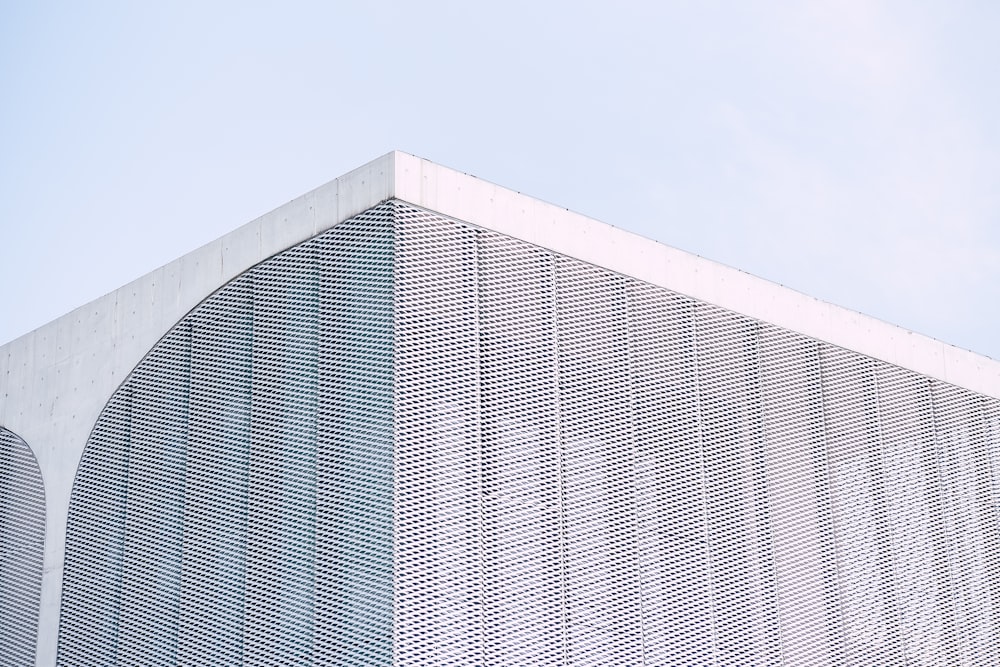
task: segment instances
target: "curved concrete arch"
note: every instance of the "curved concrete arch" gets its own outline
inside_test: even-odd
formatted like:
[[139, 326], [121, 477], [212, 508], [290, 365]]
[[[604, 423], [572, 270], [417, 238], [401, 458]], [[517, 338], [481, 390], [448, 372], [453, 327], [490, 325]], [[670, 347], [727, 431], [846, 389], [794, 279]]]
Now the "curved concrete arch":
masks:
[[0, 666], [11, 667], [31, 664], [35, 656], [43, 565], [45, 529], [45, 491], [40, 468], [32, 450], [24, 440], [6, 428], [0, 427], [0, 534], [3, 538], [3, 566], [0, 570], [0, 616], [3, 620], [4, 629], [0, 634]]

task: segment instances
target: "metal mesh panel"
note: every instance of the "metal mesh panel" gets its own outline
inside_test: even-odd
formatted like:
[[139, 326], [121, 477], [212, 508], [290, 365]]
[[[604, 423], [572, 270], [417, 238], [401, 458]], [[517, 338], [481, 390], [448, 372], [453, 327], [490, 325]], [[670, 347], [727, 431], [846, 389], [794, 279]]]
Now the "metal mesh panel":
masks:
[[205, 301], [163, 339], [112, 398], [95, 427], [75, 482], [68, 527], [59, 654], [60, 664], [627, 665], [712, 664], [989, 664], [999, 659], [1000, 567], [994, 546], [1000, 502], [1000, 402], [399, 202], [388, 202], [252, 269]]
[[313, 570], [315, 527], [316, 434], [318, 286], [313, 244], [281, 254], [255, 270], [251, 383], [251, 407], [245, 589], [244, 663], [252, 665], [266, 665], [281, 661], [304, 662], [312, 656]]
[[989, 435], [982, 397], [935, 380], [931, 385], [934, 408], [934, 427], [945, 536], [948, 544], [948, 578], [951, 584], [951, 598], [954, 608], [954, 634], [950, 637], [954, 646], [955, 664], [974, 665], [984, 656], [994, 653], [998, 641], [996, 629], [1000, 627], [1000, 611], [996, 597], [1000, 590], [1000, 572], [996, 548], [991, 548], [992, 537], [998, 534], [990, 493]]
[[884, 363], [876, 363], [888, 515], [896, 576], [895, 583], [904, 653], [908, 662], [915, 664], [956, 664], [953, 640], [956, 631], [952, 606], [948, 588], [948, 546], [944, 540], [941, 491], [938, 475], [929, 379]]
[[197, 309], [189, 318], [192, 331], [189, 422], [184, 487], [184, 539], [178, 628], [178, 664], [239, 664], [243, 654], [247, 507], [253, 320], [253, 278], [247, 275], [233, 282]]
[[395, 396], [395, 626], [394, 649], [396, 664], [483, 665], [482, 516], [477, 305], [477, 256], [474, 231], [430, 215], [403, 210], [397, 233], [396, 257]]
[[843, 660], [839, 638], [842, 634], [836, 587], [837, 566], [828, 485], [828, 466], [823, 419], [818, 342], [765, 324], [760, 333], [761, 388], [765, 462], [772, 516], [777, 602], [783, 661], [789, 664], [841, 664]]
[[157, 347], [131, 379], [131, 432], [128, 462], [119, 616], [118, 664], [170, 664], [175, 662], [178, 599], [183, 533], [183, 503], [190, 367], [190, 327], [176, 327]]
[[706, 498], [718, 661], [724, 664], [734, 663], [775, 664], [781, 663], [770, 506], [763, 426], [760, 380], [759, 325], [754, 321], [699, 303], [697, 317], [699, 361], [698, 372]]
[[44, 489], [38, 464], [28, 445], [19, 437], [7, 429], [0, 428], [0, 550], [0, 617], [3, 627], [0, 631], [0, 667], [16, 667], [33, 664], [35, 655], [39, 608], [39, 598], [42, 577], [46, 515]]
[[894, 566], [890, 536], [874, 361], [822, 343], [819, 348], [831, 504], [838, 565], [838, 584], [842, 622], [841, 638], [845, 659], [850, 664], [900, 664], [904, 662], [899, 627], [898, 610], [893, 582]]
[[556, 328], [559, 341], [560, 419], [563, 435], [563, 510], [565, 515], [567, 662], [580, 665], [643, 664], [643, 642], [637, 535], [637, 523], [629, 382], [629, 362], [624, 279], [576, 261], [559, 258], [556, 265]]
[[[70, 507], [58, 659], [60, 664], [385, 664], [390, 660], [388, 631], [390, 542], [391, 362], [391, 258], [366, 232], [392, 239], [390, 204], [261, 264], [210, 297], [169, 332], [115, 393], [96, 425], [78, 472]], [[345, 511], [355, 515], [355, 541], [342, 539]], [[350, 571], [344, 568], [344, 551], [351, 553]], [[381, 347], [364, 346], [361, 339], [380, 341]], [[378, 321], [373, 333], [358, 325]], [[335, 526], [317, 529], [317, 517]], [[357, 420], [375, 417], [366, 429]]]
[[694, 301], [648, 285], [632, 284], [629, 288], [629, 333], [638, 519], [638, 542], [642, 589], [642, 606], [646, 665], [712, 665], [715, 646], [711, 564], [706, 513], [704, 467], [700, 425], [697, 372], [698, 356]]
[[392, 652], [392, 409], [393, 347], [392, 293], [393, 209], [386, 207], [338, 227], [337, 234], [323, 236], [318, 243], [319, 256], [333, 258], [320, 264], [320, 296], [319, 397], [317, 430], [316, 607], [315, 635], [317, 663], [361, 666], [390, 664]]
[[480, 238], [479, 279], [481, 322], [482, 420], [484, 652], [487, 664], [562, 664], [564, 645], [563, 569], [563, 525], [561, 509], [561, 463], [557, 337], [555, 332], [554, 261], [549, 254], [495, 234], [483, 233]]
[[117, 652], [128, 461], [131, 430], [131, 386], [126, 384], [119, 389], [105, 407], [90, 437], [74, 481], [67, 529], [58, 650], [58, 663], [65, 665], [90, 664], [114, 664]]
[[1000, 401], [986, 400], [984, 409], [986, 416], [987, 425], [986, 429], [992, 482], [992, 505], [995, 510], [994, 517], [1000, 509]]

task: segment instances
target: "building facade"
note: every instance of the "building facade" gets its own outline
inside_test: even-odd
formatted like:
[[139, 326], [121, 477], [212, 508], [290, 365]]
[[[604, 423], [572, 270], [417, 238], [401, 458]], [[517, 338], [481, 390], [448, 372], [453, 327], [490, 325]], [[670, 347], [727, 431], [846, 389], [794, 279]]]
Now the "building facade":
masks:
[[0, 349], [0, 434], [5, 562], [0, 609], [23, 621], [5, 636], [0, 664], [36, 664], [649, 665], [989, 664], [1000, 661], [1000, 557], [996, 552], [1000, 506], [1000, 364], [808, 297], [405, 154], [392, 153], [105, 297]]

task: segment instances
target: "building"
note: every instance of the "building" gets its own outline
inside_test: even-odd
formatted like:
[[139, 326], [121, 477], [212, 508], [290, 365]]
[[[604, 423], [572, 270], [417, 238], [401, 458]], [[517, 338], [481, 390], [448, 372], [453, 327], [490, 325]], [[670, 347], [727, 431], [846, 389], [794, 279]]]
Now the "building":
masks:
[[4, 562], [0, 574], [1, 633], [0, 664], [77, 665], [147, 664], [650, 665], [1000, 664], [1000, 576], [997, 523], [1000, 509], [1000, 363], [871, 319], [408, 155], [393, 152], [0, 349], [0, 468]]

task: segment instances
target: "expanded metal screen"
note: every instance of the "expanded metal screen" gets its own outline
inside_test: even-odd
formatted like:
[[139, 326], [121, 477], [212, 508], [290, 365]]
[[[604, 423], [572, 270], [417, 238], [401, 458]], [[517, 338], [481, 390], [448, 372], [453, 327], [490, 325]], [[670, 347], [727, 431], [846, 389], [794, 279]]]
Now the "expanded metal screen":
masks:
[[384, 205], [259, 265], [220, 290], [178, 323], [138, 366], [106, 406], [89, 441], [76, 478], [69, 515], [58, 655], [59, 665], [389, 664], [391, 657], [392, 579], [392, 393], [393, 205]]
[[0, 667], [17, 667], [34, 664], [39, 614], [39, 601], [43, 570], [44, 544], [46, 519], [44, 490], [40, 470], [34, 455], [24, 440], [5, 428], [0, 428], [0, 550]]
[[1000, 661], [1000, 564], [996, 553], [1000, 484], [1000, 402], [515, 240], [397, 202], [390, 202], [257, 266], [210, 298], [175, 327], [130, 376], [101, 415], [82, 462], [70, 507], [59, 664], [642, 665], [988, 664]]

